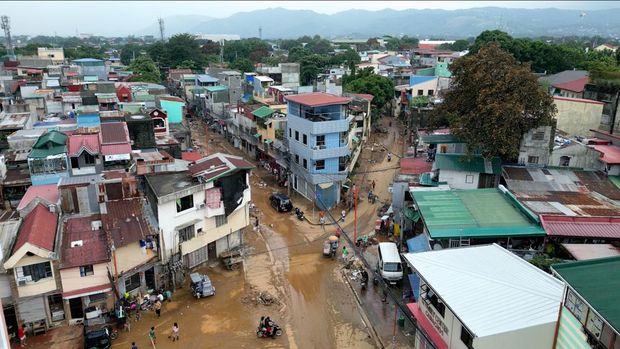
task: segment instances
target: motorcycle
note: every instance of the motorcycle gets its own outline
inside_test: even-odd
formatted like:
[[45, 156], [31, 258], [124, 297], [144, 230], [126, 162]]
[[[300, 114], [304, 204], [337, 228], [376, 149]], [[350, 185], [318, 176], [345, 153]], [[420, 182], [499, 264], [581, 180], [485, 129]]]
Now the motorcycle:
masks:
[[361, 274], [360, 285], [361, 283], [361, 289], [364, 290], [367, 288], [368, 282], [368, 275], [366, 271], [364, 269]]
[[263, 338], [270, 337], [274, 339], [277, 337], [282, 335], [283, 333], [282, 329], [274, 322], [273, 321], [269, 321], [269, 325], [268, 323], [267, 326], [259, 326], [257, 329], [256, 334], [258, 338]]
[[295, 213], [297, 217], [300, 221], [303, 221], [305, 217], [304, 216], [304, 212], [297, 207], [295, 209]]

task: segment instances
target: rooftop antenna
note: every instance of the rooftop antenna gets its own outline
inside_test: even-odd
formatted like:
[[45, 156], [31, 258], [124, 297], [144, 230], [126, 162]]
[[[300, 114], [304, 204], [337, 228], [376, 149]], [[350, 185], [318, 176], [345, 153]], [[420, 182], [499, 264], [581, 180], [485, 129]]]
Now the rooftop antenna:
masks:
[[259, 39], [262, 40], [262, 26], [259, 26], [258, 31], [259, 35]]
[[164, 32], [164, 21], [162, 17], [158, 18], [159, 29], [160, 33], [160, 38], [163, 43], [165, 37]]
[[14, 53], [12, 41], [10, 29], [10, 22], [9, 17], [5, 15], [5, 16], [0, 17], [0, 27], [4, 30], [4, 34], [6, 43], [7, 54], [10, 56], [14, 56]]

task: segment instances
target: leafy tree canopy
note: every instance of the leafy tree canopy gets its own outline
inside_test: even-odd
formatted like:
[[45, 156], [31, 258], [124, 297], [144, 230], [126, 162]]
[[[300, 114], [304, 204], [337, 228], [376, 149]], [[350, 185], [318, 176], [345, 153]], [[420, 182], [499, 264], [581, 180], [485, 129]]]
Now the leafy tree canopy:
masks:
[[239, 58], [237, 59], [231, 63], [230, 68], [238, 70], [242, 72], [250, 72], [254, 71], [254, 66], [252, 62], [252, 61], [247, 58]]
[[159, 69], [155, 63], [150, 57], [146, 56], [139, 56], [131, 63], [130, 68], [135, 76], [130, 80], [135, 81], [158, 83], [161, 83], [160, 73]]
[[344, 90], [347, 92], [371, 94], [375, 97], [371, 103], [378, 109], [382, 108], [393, 98], [394, 92], [394, 86], [392, 80], [386, 77], [374, 74], [373, 68], [365, 68], [360, 71], [357, 74], [343, 77]]
[[445, 44], [439, 45], [439, 48], [442, 49], [454, 51], [464, 51], [468, 49], [470, 45], [470, 43], [468, 40], [464, 40], [460, 39], [462, 40], [456, 40], [454, 43], [450, 44]]
[[530, 129], [544, 125], [552, 125], [556, 109], [552, 99], [539, 85], [535, 76], [531, 71], [529, 65], [518, 63], [512, 55], [501, 48], [498, 44], [492, 43], [480, 48], [477, 53], [468, 55], [457, 60], [450, 66], [453, 74], [452, 88], [446, 93], [443, 103], [432, 113], [432, 118], [447, 116], [452, 133], [467, 144], [467, 152], [480, 151], [485, 158], [500, 157], [504, 159], [516, 159], [522, 135]]

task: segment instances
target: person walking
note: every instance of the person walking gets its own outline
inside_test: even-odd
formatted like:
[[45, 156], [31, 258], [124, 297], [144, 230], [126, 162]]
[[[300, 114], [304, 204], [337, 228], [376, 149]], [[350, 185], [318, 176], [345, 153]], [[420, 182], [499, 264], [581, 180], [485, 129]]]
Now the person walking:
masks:
[[375, 180], [372, 180], [372, 190], [374, 191], [375, 190], [375, 186], [376, 186]]
[[158, 298], [154, 306], [157, 317], [160, 318], [161, 316], [161, 309], [162, 305]]
[[349, 253], [347, 249], [346, 250], [346, 246], [343, 246], [342, 253], [342, 257], [344, 262], [346, 263], [348, 261], [348, 257]]
[[325, 226], [324, 228], [325, 222], [325, 217], [323, 216], [321, 216], [319, 220], [321, 226], [323, 230], [325, 230]]
[[156, 343], [156, 337], [155, 328], [156, 327], [152, 326], [148, 334], [150, 340], [153, 345], [154, 347]]
[[138, 347], [135, 342], [132, 342], [132, 344], [131, 349], [138, 349]]
[[25, 325], [22, 325], [22, 326], [18, 328], [18, 337], [20, 342], [20, 346], [22, 347], [26, 346], [26, 330]]
[[173, 342], [179, 340], [179, 328], [177, 323], [176, 322], [173, 324], [171, 337]]
[[345, 210], [342, 210], [341, 215], [343, 224], [345, 222], [346, 212]]

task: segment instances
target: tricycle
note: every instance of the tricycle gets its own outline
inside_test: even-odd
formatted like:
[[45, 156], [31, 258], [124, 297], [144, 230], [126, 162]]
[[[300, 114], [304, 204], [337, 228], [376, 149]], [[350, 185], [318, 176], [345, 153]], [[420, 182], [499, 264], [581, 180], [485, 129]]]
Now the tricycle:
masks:
[[331, 257], [333, 258], [336, 254], [338, 247], [338, 240], [339, 240], [337, 236], [331, 235], [328, 239], [324, 241], [323, 248], [323, 255], [327, 257]]

